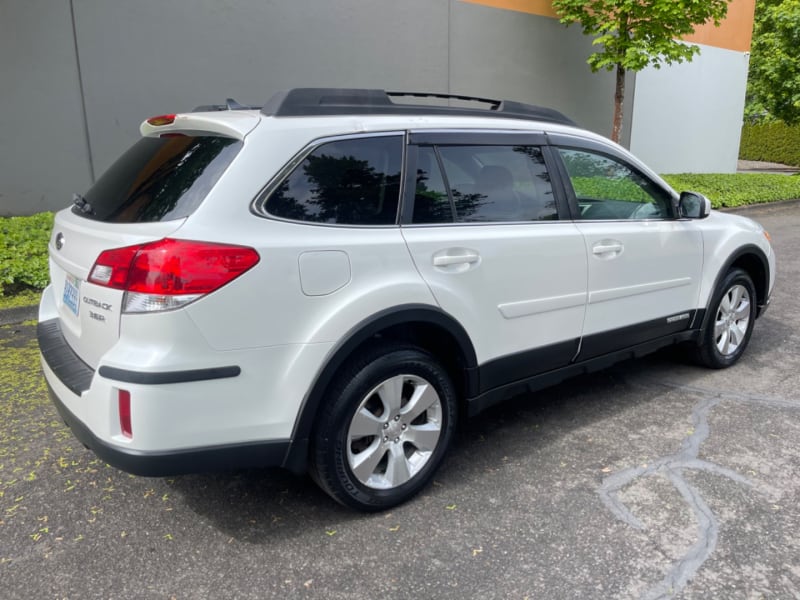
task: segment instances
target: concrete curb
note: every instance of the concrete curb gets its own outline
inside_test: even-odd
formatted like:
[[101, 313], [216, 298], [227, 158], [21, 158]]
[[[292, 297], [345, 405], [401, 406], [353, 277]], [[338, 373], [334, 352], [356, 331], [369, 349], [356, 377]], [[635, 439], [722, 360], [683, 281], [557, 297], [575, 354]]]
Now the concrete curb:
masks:
[[0, 309], [0, 326], [6, 325], [17, 324], [26, 321], [36, 319], [38, 315], [38, 305], [31, 305], [12, 308]]

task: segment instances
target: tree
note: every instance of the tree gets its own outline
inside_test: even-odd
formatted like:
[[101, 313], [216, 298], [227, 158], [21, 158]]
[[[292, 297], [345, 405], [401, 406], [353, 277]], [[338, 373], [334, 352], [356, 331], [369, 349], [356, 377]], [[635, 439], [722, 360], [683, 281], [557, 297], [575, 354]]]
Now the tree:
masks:
[[756, 15], [748, 81], [746, 115], [752, 118], [758, 118], [766, 115], [782, 120], [788, 124], [800, 123], [800, 0], [759, 0], [756, 5]]
[[614, 114], [611, 138], [616, 142], [620, 140], [626, 71], [640, 71], [650, 65], [660, 69], [661, 65], [690, 61], [700, 51], [697, 46], [679, 42], [680, 38], [694, 32], [695, 26], [710, 21], [718, 25], [727, 13], [729, 0], [553, 0], [553, 7], [559, 15], [562, 23], [568, 26], [579, 22], [584, 34], [597, 36], [591, 44], [603, 47], [586, 60], [594, 73], [602, 69], [609, 71], [616, 69], [616, 82], [614, 98]]

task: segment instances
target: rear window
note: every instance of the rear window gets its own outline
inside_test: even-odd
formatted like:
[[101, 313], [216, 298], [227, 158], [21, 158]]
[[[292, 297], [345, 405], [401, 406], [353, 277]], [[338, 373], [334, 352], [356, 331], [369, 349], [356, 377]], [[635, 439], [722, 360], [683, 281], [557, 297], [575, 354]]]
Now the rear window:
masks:
[[181, 136], [165, 138], [142, 138], [115, 162], [97, 181], [85, 195], [86, 205], [73, 207], [73, 212], [89, 219], [118, 223], [135, 223], [165, 221], [187, 217], [199, 206], [242, 147], [242, 142], [231, 138], [208, 136]]

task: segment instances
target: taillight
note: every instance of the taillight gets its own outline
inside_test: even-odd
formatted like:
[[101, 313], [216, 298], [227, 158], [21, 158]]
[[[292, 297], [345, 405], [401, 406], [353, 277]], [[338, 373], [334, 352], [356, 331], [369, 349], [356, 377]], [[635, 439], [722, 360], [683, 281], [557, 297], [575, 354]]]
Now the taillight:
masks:
[[90, 272], [88, 279], [91, 283], [126, 291], [123, 312], [151, 312], [178, 308], [220, 288], [257, 264], [260, 257], [253, 248], [183, 240], [163, 239], [155, 242], [104, 251], [100, 254]]
[[160, 126], [172, 124], [174, 122], [176, 115], [174, 114], [163, 115], [157, 116], [147, 119], [147, 123], [153, 126]]

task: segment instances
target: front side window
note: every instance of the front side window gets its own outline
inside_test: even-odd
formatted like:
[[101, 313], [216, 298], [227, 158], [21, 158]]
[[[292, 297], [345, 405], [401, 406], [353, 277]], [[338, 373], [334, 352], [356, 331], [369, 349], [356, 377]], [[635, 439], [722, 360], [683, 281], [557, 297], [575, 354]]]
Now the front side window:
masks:
[[533, 146], [477, 146], [454, 146], [420, 147], [418, 156], [417, 181], [413, 219], [413, 223], [468, 222], [513, 222], [558, 219], [557, 209], [550, 180], [540, 148]]
[[319, 146], [304, 159], [267, 199], [265, 207], [270, 215], [287, 219], [329, 224], [358, 225], [390, 225], [396, 223], [399, 198], [403, 145], [402, 136], [387, 136], [348, 139], [332, 141]]
[[671, 198], [668, 193], [649, 180], [618, 160], [607, 156], [589, 151], [561, 148], [559, 152], [566, 168], [577, 200], [581, 219], [592, 220], [661, 219], [670, 217]]

